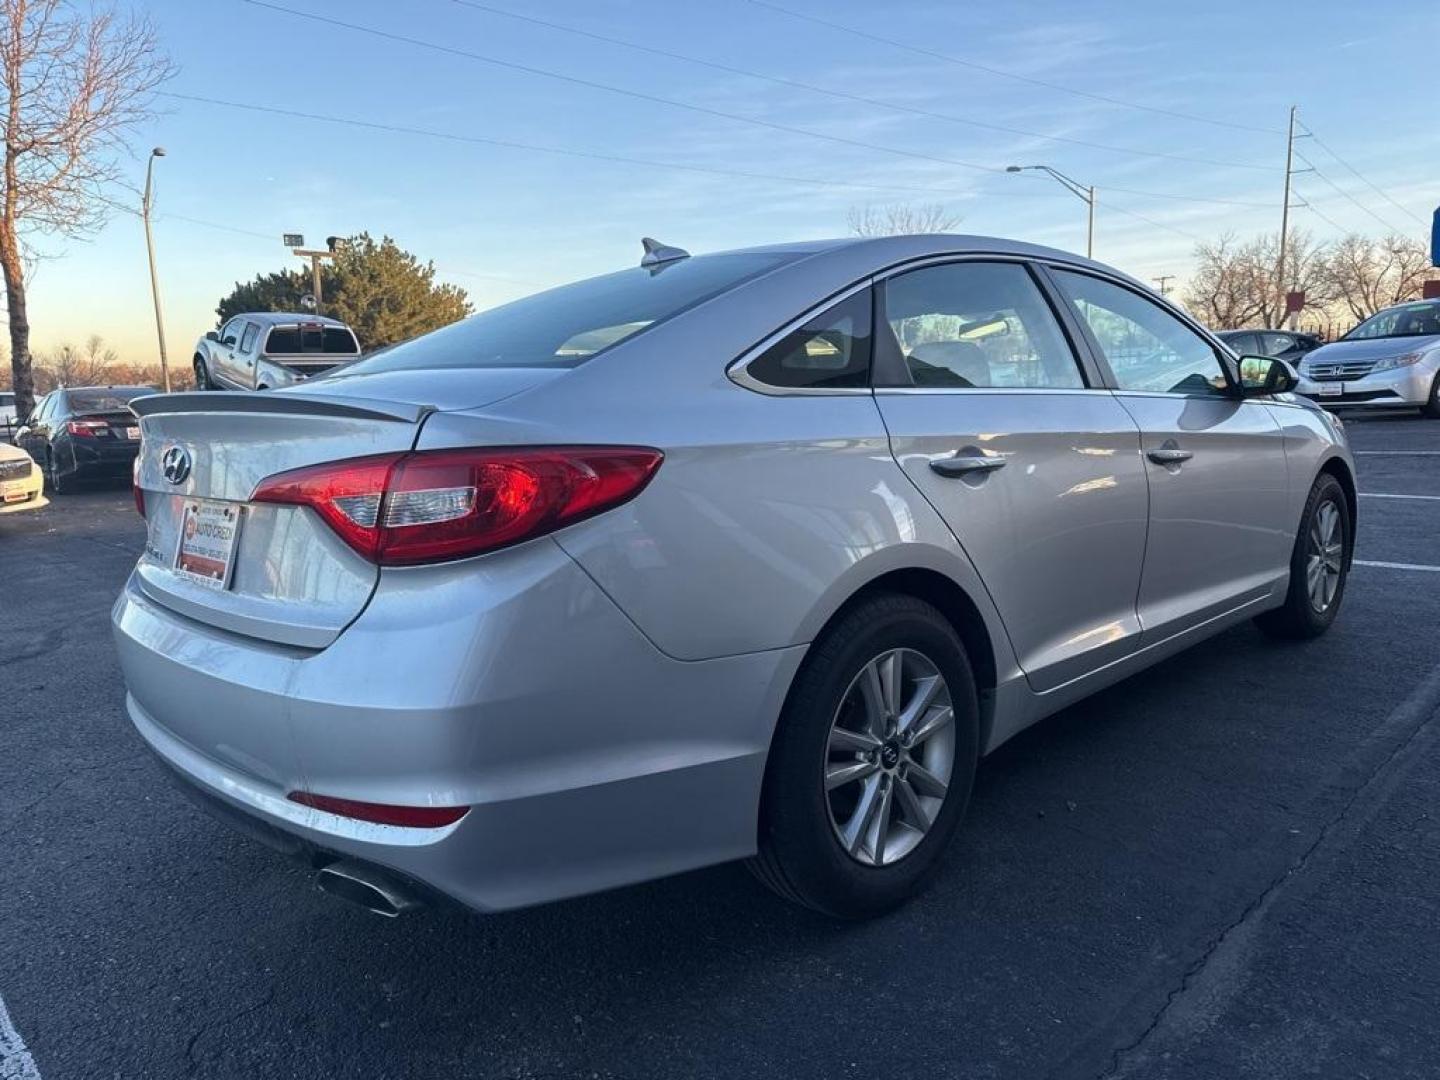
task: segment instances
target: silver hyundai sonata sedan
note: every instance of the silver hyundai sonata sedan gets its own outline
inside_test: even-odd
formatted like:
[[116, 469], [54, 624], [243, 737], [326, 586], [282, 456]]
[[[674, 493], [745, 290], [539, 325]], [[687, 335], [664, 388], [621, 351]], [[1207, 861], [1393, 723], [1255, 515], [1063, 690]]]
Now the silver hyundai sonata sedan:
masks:
[[1178, 309], [1123, 274], [1058, 251], [977, 237], [927, 236], [803, 243], [696, 256], [648, 241], [642, 264], [499, 307], [292, 389], [261, 394], [170, 394], [137, 401], [144, 442], [135, 480], [149, 541], [112, 614], [134, 727], [180, 784], [217, 815], [313, 865], [323, 888], [391, 916], [439, 896], [498, 912], [740, 858], [785, 897], [838, 916], [875, 914], [911, 895], [935, 865], [962, 818], [979, 759], [1030, 723], [1244, 619], [1292, 639], [1323, 633], [1342, 604], [1356, 521], [1353, 469], [1341, 424], [1292, 392], [1296, 376], [1282, 361], [1235, 357]]

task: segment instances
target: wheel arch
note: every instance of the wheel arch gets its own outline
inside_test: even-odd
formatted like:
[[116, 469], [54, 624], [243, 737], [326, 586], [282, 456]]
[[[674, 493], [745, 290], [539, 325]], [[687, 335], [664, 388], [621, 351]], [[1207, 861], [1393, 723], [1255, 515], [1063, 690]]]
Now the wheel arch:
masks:
[[[871, 576], [854, 588], [829, 613], [810, 638], [813, 643], [858, 604], [880, 594], [896, 594], [912, 596], [931, 604], [941, 612], [960, 638], [972, 667], [979, 699], [981, 747], [988, 747], [994, 725], [996, 690], [1003, 669], [1009, 668], [1010, 659], [1002, 652], [1008, 641], [1002, 638], [998, 649], [987, 610], [994, 614], [982, 589], [979, 598], [949, 575], [934, 567], [914, 564], [889, 568]], [[785, 696], [786, 703], [804, 665], [803, 661], [792, 677]]]
[[1324, 461], [1319, 470], [1320, 474], [1330, 474], [1338, 481], [1345, 495], [1351, 530], [1351, 539], [1347, 559], [1352, 559], [1355, 546], [1354, 537], [1358, 519], [1358, 492], [1353, 473], [1347, 463], [1340, 456], [1332, 456]]

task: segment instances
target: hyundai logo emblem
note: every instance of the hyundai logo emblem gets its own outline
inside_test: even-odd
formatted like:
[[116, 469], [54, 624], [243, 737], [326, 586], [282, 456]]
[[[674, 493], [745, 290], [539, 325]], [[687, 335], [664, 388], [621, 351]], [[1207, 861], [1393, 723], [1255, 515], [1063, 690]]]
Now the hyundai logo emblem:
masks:
[[181, 445], [172, 445], [165, 450], [161, 459], [162, 474], [167, 481], [172, 484], [180, 484], [189, 476], [192, 466], [190, 455]]

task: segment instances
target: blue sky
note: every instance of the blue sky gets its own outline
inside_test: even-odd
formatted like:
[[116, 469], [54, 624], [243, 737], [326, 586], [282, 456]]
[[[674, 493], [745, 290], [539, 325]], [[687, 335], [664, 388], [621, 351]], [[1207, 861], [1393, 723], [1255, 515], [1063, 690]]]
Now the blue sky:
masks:
[[[1296, 144], [1320, 171], [1299, 176], [1296, 190], [1331, 222], [1300, 208], [1294, 221], [1324, 239], [1348, 230], [1422, 232], [1440, 198], [1440, 125], [1435, 120], [1428, 48], [1440, 29], [1440, 10], [1417, 4], [1312, 2], [1298, 18], [1291, 3], [1224, 0], [1190, 5], [1040, 0], [1008, 5], [911, 0], [774, 0], [783, 7], [1021, 77], [1010, 78], [841, 32], [749, 0], [484, 0], [484, 6], [901, 107], [894, 110], [615, 46], [446, 0], [273, 0], [277, 5], [696, 107], [688, 110], [323, 23], [238, 0], [160, 0], [147, 6], [179, 71], [168, 91], [452, 134], [453, 140], [374, 130], [169, 98], [155, 123], [136, 135], [135, 185], [151, 144], [168, 149], [157, 165], [156, 237], [171, 354], [183, 365], [193, 338], [214, 324], [213, 305], [238, 280], [297, 262], [281, 245], [280, 232], [389, 234], [469, 291], [478, 308], [634, 261], [644, 234], [697, 251], [845, 234], [847, 209], [864, 203], [941, 202], [963, 219], [958, 229], [1083, 250], [1084, 204], [1041, 175], [1005, 175], [1006, 163], [1045, 163], [1099, 189], [1095, 256], [1143, 278], [1187, 272], [1196, 239], [1279, 228], [1286, 111], [1293, 102], [1319, 138]], [[140, 221], [120, 214], [92, 241], [48, 242], [30, 292], [36, 349], [100, 333], [127, 359], [152, 360], [156, 352]], [[788, 179], [720, 175], [490, 145], [475, 138]], [[1120, 106], [1090, 94], [1263, 130], [1246, 130]], [[902, 111], [919, 110], [1035, 133], [1019, 135]], [[1039, 135], [1221, 163], [1113, 152]], [[1332, 156], [1331, 149], [1393, 199], [1388, 202]]]

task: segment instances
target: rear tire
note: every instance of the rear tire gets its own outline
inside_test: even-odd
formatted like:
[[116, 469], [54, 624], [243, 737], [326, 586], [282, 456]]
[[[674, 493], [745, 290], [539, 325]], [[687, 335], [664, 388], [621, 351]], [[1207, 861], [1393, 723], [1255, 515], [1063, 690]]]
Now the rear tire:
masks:
[[1432, 385], [1427, 403], [1421, 407], [1421, 411], [1424, 416], [1433, 419], [1440, 419], [1440, 373], [1437, 373]]
[[72, 489], [72, 482], [62, 481], [55, 459], [53, 448], [47, 453], [45, 473], [45, 479], [52, 495], [61, 495], [70, 493]]
[[1281, 639], [1302, 640], [1316, 637], [1325, 632], [1333, 622], [1342, 603], [1353, 551], [1353, 528], [1344, 491], [1338, 480], [1330, 473], [1322, 473], [1316, 480], [1309, 495], [1291, 557], [1289, 586], [1284, 606], [1257, 616], [1255, 623], [1267, 635]]
[[892, 909], [918, 891], [933, 871], [962, 817], [972, 790], [979, 749], [979, 716], [976, 686], [964, 647], [949, 622], [931, 605], [908, 595], [882, 594], [856, 605], [815, 642], [791, 689], [772, 744], [763, 790], [758, 854], [747, 865], [763, 883], [790, 901], [839, 918], [864, 918]]

